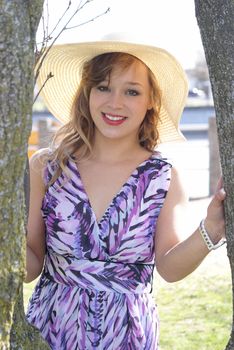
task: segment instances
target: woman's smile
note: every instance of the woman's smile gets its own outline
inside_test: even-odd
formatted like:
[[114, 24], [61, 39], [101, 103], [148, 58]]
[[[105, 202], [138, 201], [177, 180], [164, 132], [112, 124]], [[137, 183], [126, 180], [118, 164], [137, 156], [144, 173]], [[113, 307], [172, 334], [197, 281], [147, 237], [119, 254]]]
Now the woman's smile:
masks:
[[108, 124], [108, 125], [117, 126], [122, 124], [127, 118], [128, 117], [123, 116], [104, 113], [102, 113], [102, 115], [104, 122]]

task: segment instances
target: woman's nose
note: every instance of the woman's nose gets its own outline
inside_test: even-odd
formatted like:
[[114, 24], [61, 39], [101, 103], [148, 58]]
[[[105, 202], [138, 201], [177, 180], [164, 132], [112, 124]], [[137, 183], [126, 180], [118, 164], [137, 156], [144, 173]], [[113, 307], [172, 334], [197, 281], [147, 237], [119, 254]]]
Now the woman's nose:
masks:
[[117, 108], [121, 108], [123, 105], [123, 97], [121, 93], [117, 91], [113, 91], [109, 96], [109, 100], [108, 102], [111, 107], [117, 109]]

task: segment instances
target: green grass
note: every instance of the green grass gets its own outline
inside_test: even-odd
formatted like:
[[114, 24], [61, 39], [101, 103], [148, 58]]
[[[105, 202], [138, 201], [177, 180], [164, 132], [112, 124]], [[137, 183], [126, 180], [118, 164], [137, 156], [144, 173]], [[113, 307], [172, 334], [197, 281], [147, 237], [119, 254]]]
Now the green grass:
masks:
[[[194, 273], [187, 277], [182, 281], [171, 284], [165, 282], [157, 275], [155, 276], [154, 287], [154, 294], [155, 300], [158, 306], [160, 317], [160, 350], [223, 350], [228, 340], [231, 328], [232, 312], [231, 289], [231, 281], [229, 265], [223, 247], [217, 252], [211, 253]], [[35, 284], [35, 282], [24, 286], [25, 306]]]
[[222, 254], [224, 252], [219, 252], [211, 254], [195, 272], [181, 281], [171, 284], [164, 282], [157, 274], [154, 285], [154, 294], [160, 316], [160, 350], [224, 350], [227, 343], [231, 329], [232, 313], [231, 279], [229, 267], [227, 260]]
[[30, 297], [31, 296], [33, 291], [36, 284], [36, 281], [33, 281], [33, 282], [25, 284], [24, 285], [24, 304], [25, 310], [27, 309], [28, 301]]

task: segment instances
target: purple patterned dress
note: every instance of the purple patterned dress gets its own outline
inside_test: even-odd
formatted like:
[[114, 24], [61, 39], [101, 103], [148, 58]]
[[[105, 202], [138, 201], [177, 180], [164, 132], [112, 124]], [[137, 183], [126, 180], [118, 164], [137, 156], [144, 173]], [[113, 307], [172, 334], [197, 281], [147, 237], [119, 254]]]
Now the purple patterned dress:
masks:
[[[152, 296], [152, 282], [154, 266], [154, 239], [157, 219], [163, 204], [170, 182], [171, 165], [161, 158], [159, 153], [155, 152], [137, 167], [112, 201], [101, 220], [97, 221], [84, 188], [76, 164], [70, 160], [67, 165], [71, 175], [69, 179], [62, 173], [46, 193], [42, 205], [42, 212], [46, 227], [46, 238], [47, 250], [44, 269], [40, 279], [30, 300], [27, 315], [27, 320], [38, 328], [53, 350], [157, 350], [159, 330], [157, 309]], [[49, 162], [46, 171], [46, 182], [52, 177], [53, 168]]]

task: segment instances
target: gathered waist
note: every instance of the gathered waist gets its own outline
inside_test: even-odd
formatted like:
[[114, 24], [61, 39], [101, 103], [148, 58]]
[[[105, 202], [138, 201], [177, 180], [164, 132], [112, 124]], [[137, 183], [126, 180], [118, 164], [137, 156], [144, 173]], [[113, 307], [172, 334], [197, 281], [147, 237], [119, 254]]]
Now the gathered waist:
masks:
[[154, 264], [136, 263], [131, 263], [82, 259], [74, 257], [69, 257], [57, 254], [55, 252], [49, 251], [47, 254], [43, 273], [46, 278], [60, 284], [64, 284], [69, 286], [95, 290], [120, 293], [135, 293], [133, 294], [150, 293], [152, 290], [152, 285]]

